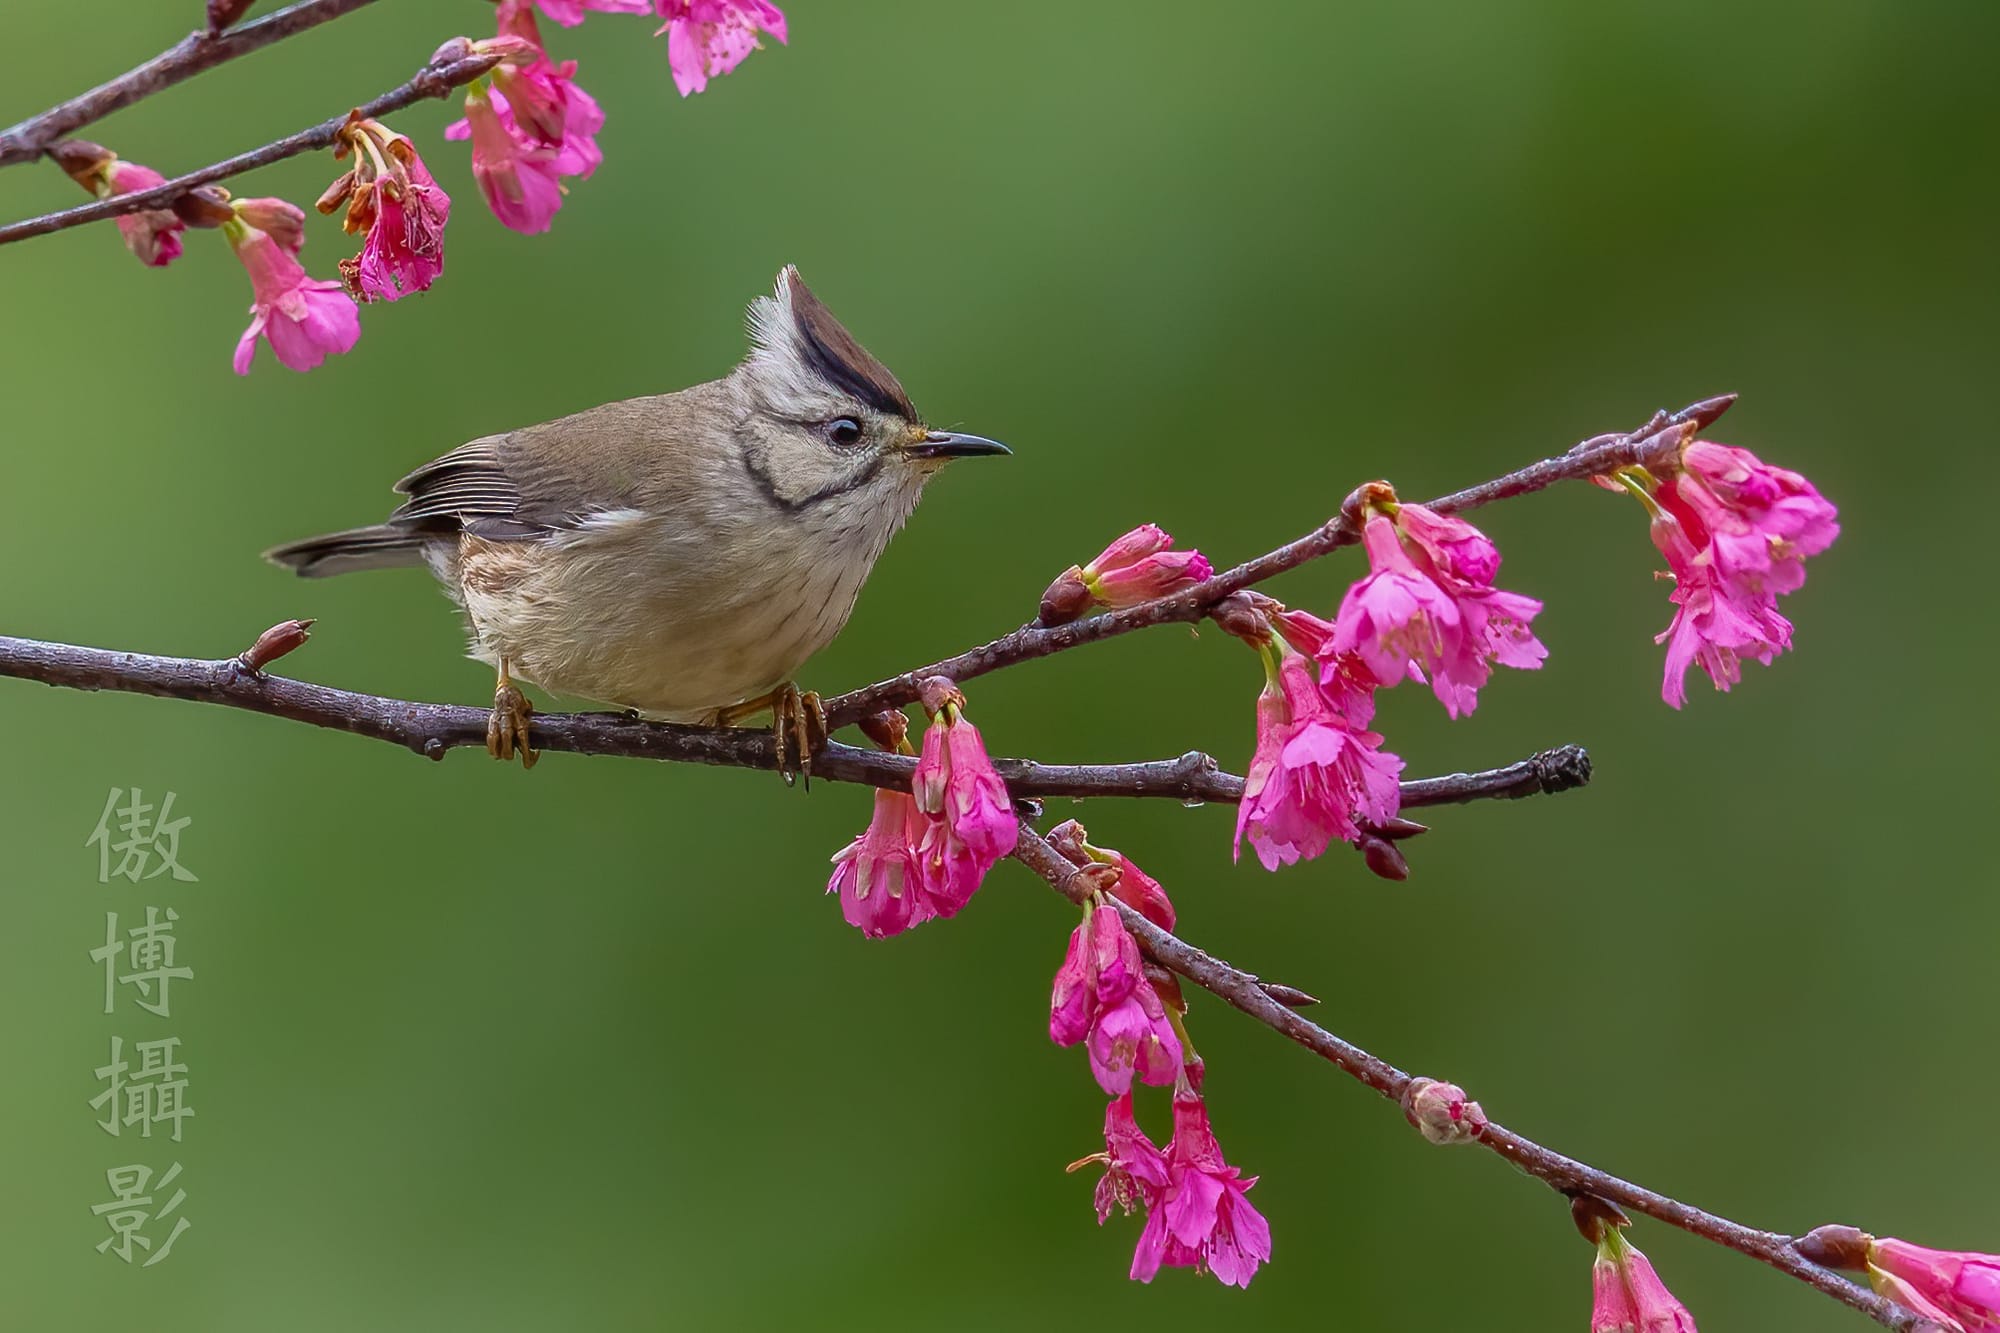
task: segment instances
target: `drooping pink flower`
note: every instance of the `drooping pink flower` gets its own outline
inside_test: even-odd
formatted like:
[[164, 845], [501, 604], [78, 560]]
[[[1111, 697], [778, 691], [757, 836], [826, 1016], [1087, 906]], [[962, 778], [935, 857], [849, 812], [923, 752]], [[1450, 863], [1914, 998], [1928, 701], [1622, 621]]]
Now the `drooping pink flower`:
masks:
[[1791, 646], [1791, 623], [1777, 612], [1773, 596], [1767, 592], [1750, 592], [1739, 583], [1722, 577], [1712, 546], [1698, 549], [1676, 517], [1663, 510], [1652, 519], [1652, 539], [1667, 560], [1676, 584], [1670, 599], [1677, 609], [1670, 626], [1655, 639], [1668, 644], [1662, 690], [1663, 699], [1677, 709], [1686, 702], [1685, 675], [1690, 666], [1698, 663], [1722, 692], [1740, 680], [1740, 659], [1747, 655], [1767, 665]]
[[970, 899], [993, 864], [1013, 851], [1020, 832], [1005, 785], [989, 760], [979, 733], [953, 703], [941, 707], [926, 734], [911, 785], [917, 806], [930, 820], [922, 845], [921, 870], [924, 886], [940, 916], [951, 917]]
[[1115, 609], [1134, 605], [1164, 596], [1208, 579], [1214, 571], [1198, 550], [1172, 551], [1172, 538], [1155, 524], [1145, 524], [1120, 537], [1080, 571], [1084, 585], [1097, 603]]
[[870, 939], [895, 935], [930, 918], [934, 913], [922, 890], [918, 871], [919, 845], [927, 824], [908, 792], [876, 790], [872, 820], [867, 829], [833, 857], [835, 868], [825, 891], [838, 895], [844, 918]]
[[1478, 691], [1490, 677], [1492, 661], [1524, 670], [1539, 667], [1547, 652], [1527, 626], [1541, 610], [1541, 602], [1491, 585], [1501, 561], [1495, 545], [1468, 522], [1413, 504], [1403, 504], [1393, 519], [1379, 513], [1369, 516], [1362, 532], [1372, 571], [1345, 595], [1335, 626], [1333, 652], [1357, 654], [1383, 686], [1407, 676], [1427, 680], [1451, 717], [1465, 716], [1476, 708]]
[[584, 19], [586, 11], [606, 13], [641, 14], [650, 12], [653, 7], [652, 0], [534, 0], [541, 12], [553, 22], [566, 27], [578, 26]]
[[1871, 1240], [1867, 1252], [1867, 1271], [1875, 1290], [1921, 1315], [1963, 1333], [2000, 1333], [2000, 1256], [1979, 1253], [1934, 1250], [1894, 1238]]
[[450, 214], [451, 198], [434, 180], [409, 140], [369, 121], [356, 131], [377, 143], [384, 169], [377, 169], [365, 145], [357, 145], [357, 158], [369, 157], [371, 176], [355, 185], [344, 223], [348, 230], [367, 229], [361, 252], [354, 260], [343, 262], [342, 271], [351, 277], [350, 287], [364, 300], [394, 301], [403, 295], [427, 290], [441, 274], [444, 266], [443, 233]]
[[1645, 1255], [1625, 1241], [1617, 1227], [1607, 1227], [1593, 1266], [1593, 1306], [1590, 1333], [1698, 1333], [1691, 1314], [1662, 1283]]
[[[360, 333], [357, 309], [340, 282], [311, 280], [295, 257], [298, 245], [281, 243], [287, 221], [290, 233], [302, 239], [301, 211], [279, 199], [240, 200], [234, 205], [237, 216], [223, 225], [224, 233], [253, 283], [252, 321], [240, 339], [232, 363], [237, 374], [248, 374], [260, 336], [267, 341], [280, 363], [296, 371], [307, 371], [319, 365], [329, 353], [344, 353], [353, 347]], [[245, 220], [261, 214], [272, 215], [279, 237]]]
[[1401, 758], [1381, 750], [1382, 736], [1362, 728], [1328, 700], [1307, 659], [1281, 643], [1275, 671], [1257, 702], [1258, 741], [1247, 774], [1237, 822], [1236, 855], [1247, 837], [1266, 869], [1318, 856], [1335, 840], [1348, 841], [1359, 836], [1357, 817], [1379, 823], [1394, 818], [1399, 807]]
[[1707, 441], [1694, 441], [1681, 454], [1682, 471], [1667, 474], [1654, 498], [1681, 521], [1695, 545], [1708, 547], [1721, 576], [1748, 594], [1789, 594], [1805, 582], [1804, 558], [1826, 551], [1838, 535], [1837, 510], [1802, 475], [1765, 464], [1749, 451]]
[[529, 142], [509, 111], [503, 118], [504, 95], [474, 86], [465, 99], [466, 117], [446, 128], [446, 139], [471, 141], [473, 174], [494, 215], [504, 225], [525, 235], [546, 232], [564, 199], [558, 180], [558, 162], [563, 150]]
[[1271, 1237], [1267, 1221], [1244, 1195], [1258, 1181], [1226, 1163], [1213, 1135], [1204, 1102], [1190, 1087], [1177, 1087], [1173, 1104], [1175, 1133], [1166, 1153], [1170, 1181], [1162, 1201], [1151, 1209], [1134, 1258], [1130, 1277], [1148, 1283], [1162, 1266], [1189, 1266], [1210, 1272], [1225, 1285], [1247, 1287], [1259, 1266], [1271, 1258]]
[[658, 32], [667, 34], [670, 67], [677, 87], [683, 97], [704, 91], [709, 79], [728, 74], [759, 47], [758, 32], [768, 33], [782, 45], [788, 40], [784, 12], [766, 0], [656, 0], [656, 13], [663, 23]]
[[1111, 888], [1110, 892], [1163, 930], [1173, 931], [1176, 921], [1175, 909], [1163, 886], [1116, 849], [1106, 849], [1121, 872], [1118, 883]]
[[555, 168], [559, 175], [589, 177], [603, 158], [594, 138], [604, 125], [604, 115], [598, 103], [575, 82], [576, 61], [553, 62], [546, 54], [529, 0], [500, 0], [497, 25], [502, 38], [514, 37], [532, 48], [528, 58], [505, 61], [492, 71], [497, 93], [494, 110], [515, 140], [556, 151]]
[[1327, 704], [1356, 728], [1366, 728], [1375, 714], [1374, 693], [1381, 685], [1366, 662], [1358, 653], [1335, 650], [1337, 626], [1308, 612], [1288, 608], [1269, 617], [1274, 628], [1293, 648], [1321, 663], [1320, 685]]
[[1142, 955], [1114, 906], [1102, 903], [1092, 908], [1074, 932], [1052, 988], [1049, 1032], [1053, 1042], [1066, 1047], [1085, 1040], [1093, 1074], [1106, 1092], [1116, 1095], [1128, 1091], [1135, 1075], [1144, 1082], [1162, 1086], [1173, 1082], [1181, 1066], [1182, 1048], [1157, 992], [1144, 975]]
[[[151, 209], [116, 217], [116, 224], [127, 249], [145, 265], [162, 268], [182, 254], [184, 223], [169, 209]], [[146, 191], [164, 183], [164, 176], [149, 167], [115, 158], [103, 169], [101, 197]]]
[[1137, 1208], [1152, 1210], [1164, 1196], [1169, 1184], [1169, 1172], [1165, 1156], [1136, 1124], [1130, 1091], [1113, 1098], [1107, 1107], [1104, 1124], [1105, 1150], [1071, 1164], [1067, 1169], [1073, 1172], [1091, 1165], [1103, 1165], [1104, 1171], [1094, 1190], [1094, 1202], [1101, 1226], [1116, 1208], [1128, 1216]]

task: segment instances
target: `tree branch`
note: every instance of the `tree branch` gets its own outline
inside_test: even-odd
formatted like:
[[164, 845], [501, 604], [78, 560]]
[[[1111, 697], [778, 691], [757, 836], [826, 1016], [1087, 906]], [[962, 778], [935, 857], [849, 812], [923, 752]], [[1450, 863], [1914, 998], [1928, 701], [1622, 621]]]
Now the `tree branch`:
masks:
[[[170, 206], [175, 199], [195, 188], [333, 144], [350, 119], [345, 113], [288, 137], [162, 183], [148, 190], [126, 193], [0, 227], [0, 245], [134, 212]], [[428, 98], [440, 98], [489, 71], [501, 55], [467, 55], [426, 66], [409, 81], [359, 108], [361, 115], [376, 119]]]
[[[1898, 1333], [1921, 1333], [1936, 1326], [1873, 1292], [1803, 1258], [1792, 1237], [1748, 1227], [1625, 1180], [1568, 1157], [1493, 1122], [1476, 1141], [1560, 1193], [1585, 1193], [1606, 1199], [1756, 1259], [1865, 1314]], [[1193, 982], [1325, 1060], [1399, 1106], [1414, 1076], [1301, 1016], [1275, 999], [1255, 976], [1210, 955], [1157, 926], [1126, 904], [1112, 900], [1144, 953], [1161, 966]], [[1081, 905], [1090, 897], [1091, 884], [1025, 820], [1014, 856], [1069, 900]]]
[[[921, 681], [940, 674], [960, 683], [995, 670], [1143, 628], [1170, 623], [1200, 621], [1222, 598], [1359, 541], [1359, 529], [1343, 512], [1313, 532], [1178, 593], [1132, 607], [1053, 627], [1031, 624], [979, 647], [826, 701], [829, 727], [852, 723], [875, 712], [916, 700]], [[1546, 488], [1558, 482], [1607, 474], [1622, 467], [1656, 463], [1723, 414], [1735, 400], [1734, 394], [1703, 400], [1673, 414], [1658, 413], [1636, 432], [1595, 437], [1566, 452], [1473, 487], [1426, 502], [1440, 512], [1453, 513]]]
[[[207, 660], [164, 657], [0, 636], [0, 675], [86, 691], [109, 690], [202, 702], [265, 714], [385, 741], [437, 760], [456, 747], [484, 748], [489, 713], [470, 706], [407, 701], [353, 692], [253, 671], [239, 658]], [[618, 713], [536, 714], [531, 722], [534, 745], [550, 751], [774, 770], [777, 758], [771, 735], [763, 729], [654, 723]], [[1204, 753], [1190, 752], [1176, 759], [1126, 764], [1049, 765], [1025, 759], [995, 759], [995, 766], [1016, 797], [1150, 797], [1233, 803], [1241, 797], [1242, 781]], [[1590, 773], [1589, 756], [1578, 746], [1562, 746], [1495, 770], [1405, 781], [1403, 805], [1413, 807], [1561, 792], [1586, 784]], [[830, 741], [813, 757], [814, 777], [907, 790], [916, 759]]]
[[373, 0], [306, 0], [223, 34], [206, 29], [197, 30], [166, 51], [104, 84], [0, 132], [0, 167], [35, 160], [55, 142], [100, 119], [197, 74], [362, 7]]

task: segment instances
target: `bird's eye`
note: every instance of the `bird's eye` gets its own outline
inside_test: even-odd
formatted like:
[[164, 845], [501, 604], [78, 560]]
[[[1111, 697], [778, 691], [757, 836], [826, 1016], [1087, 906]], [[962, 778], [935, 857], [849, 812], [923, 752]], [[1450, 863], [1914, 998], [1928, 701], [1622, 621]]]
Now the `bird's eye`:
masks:
[[859, 422], [849, 417], [841, 417], [828, 422], [825, 427], [827, 438], [833, 445], [841, 447], [853, 447], [862, 441], [864, 434], [863, 428]]

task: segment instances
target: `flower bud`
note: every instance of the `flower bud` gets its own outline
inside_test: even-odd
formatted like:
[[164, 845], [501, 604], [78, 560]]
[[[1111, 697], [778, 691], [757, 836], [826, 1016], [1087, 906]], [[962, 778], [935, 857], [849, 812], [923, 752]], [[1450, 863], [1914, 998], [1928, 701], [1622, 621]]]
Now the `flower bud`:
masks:
[[1863, 1271], [1867, 1266], [1869, 1249], [1875, 1239], [1858, 1228], [1844, 1225], [1827, 1225], [1816, 1228], [1794, 1242], [1794, 1248], [1808, 1261], [1833, 1269]]
[[200, 186], [179, 196], [170, 205], [176, 217], [187, 226], [208, 229], [220, 227], [235, 217], [227, 191], [216, 186]]
[[1401, 1101], [1407, 1118], [1432, 1144], [1447, 1145], [1473, 1142], [1483, 1137], [1489, 1123], [1478, 1102], [1468, 1099], [1463, 1089], [1454, 1084], [1426, 1078], [1413, 1079], [1405, 1090]]
[[1409, 875], [1409, 866], [1405, 857], [1393, 843], [1369, 832], [1364, 832], [1355, 844], [1362, 854], [1367, 868], [1379, 877], [1396, 882], [1406, 881]]
[[287, 251], [296, 256], [302, 248], [304, 239], [303, 227], [304, 215], [302, 210], [282, 199], [265, 197], [235, 201], [233, 205], [236, 216], [249, 225], [263, 231]]
[[77, 139], [65, 139], [57, 142], [47, 150], [48, 154], [78, 185], [96, 194], [104, 171], [117, 157], [111, 151], [93, 142]]
[[313, 619], [282, 621], [263, 632], [252, 646], [239, 655], [237, 660], [246, 671], [257, 675], [270, 663], [295, 650], [309, 640]]

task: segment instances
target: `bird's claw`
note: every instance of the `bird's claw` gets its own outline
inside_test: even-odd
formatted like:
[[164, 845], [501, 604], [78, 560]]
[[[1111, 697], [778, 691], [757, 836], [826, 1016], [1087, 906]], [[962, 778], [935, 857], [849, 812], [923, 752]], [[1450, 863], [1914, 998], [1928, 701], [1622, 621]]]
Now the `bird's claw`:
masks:
[[772, 700], [774, 746], [779, 770], [788, 786], [793, 784], [795, 776], [802, 777], [809, 791], [812, 757], [826, 740], [826, 720], [820, 696], [812, 691], [800, 692], [795, 684], [788, 683], [774, 692]]
[[503, 761], [511, 760], [518, 753], [524, 769], [532, 768], [539, 756], [529, 743], [532, 708], [525, 695], [515, 686], [503, 679], [496, 687], [493, 708], [488, 724], [486, 745], [489, 755]]

